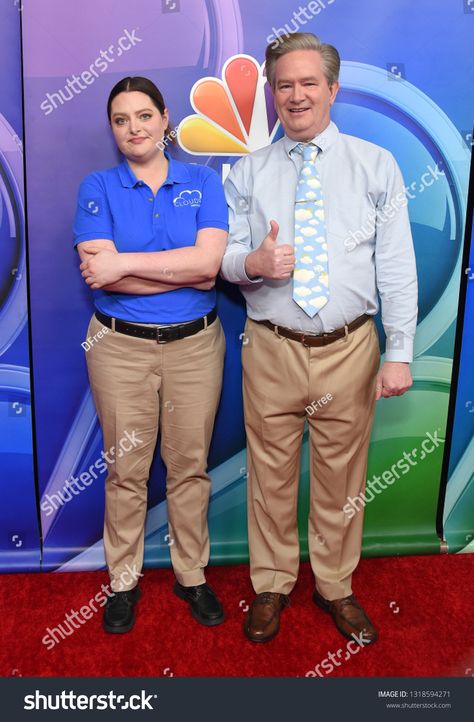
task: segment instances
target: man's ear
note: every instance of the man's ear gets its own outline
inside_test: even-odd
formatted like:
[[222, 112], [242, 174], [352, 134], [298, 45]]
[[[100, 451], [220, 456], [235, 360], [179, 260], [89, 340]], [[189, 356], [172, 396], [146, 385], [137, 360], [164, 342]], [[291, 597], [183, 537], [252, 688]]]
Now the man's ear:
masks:
[[334, 102], [336, 98], [340, 86], [338, 81], [337, 81], [331, 86], [330, 87], [330, 104], [332, 105]]

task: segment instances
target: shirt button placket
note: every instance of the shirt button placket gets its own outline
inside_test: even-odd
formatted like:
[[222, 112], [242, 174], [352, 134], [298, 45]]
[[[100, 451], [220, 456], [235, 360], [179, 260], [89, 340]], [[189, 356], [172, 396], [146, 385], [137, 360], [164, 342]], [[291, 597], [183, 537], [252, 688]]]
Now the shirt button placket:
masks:
[[152, 200], [154, 200], [153, 211], [153, 217], [154, 221], [152, 222], [156, 223], [157, 219], [158, 219], [160, 214], [159, 213], [157, 210], [158, 204], [158, 193], [155, 198]]

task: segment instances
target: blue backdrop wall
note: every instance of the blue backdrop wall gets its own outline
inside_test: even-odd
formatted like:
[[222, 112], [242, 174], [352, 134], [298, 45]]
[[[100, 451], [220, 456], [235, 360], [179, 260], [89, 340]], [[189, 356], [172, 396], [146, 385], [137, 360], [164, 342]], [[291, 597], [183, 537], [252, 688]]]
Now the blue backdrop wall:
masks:
[[32, 426], [27, 310], [27, 287], [24, 210], [23, 143], [22, 110], [22, 88], [20, 42], [20, 14], [13, 3], [3, 3], [0, 7], [0, 244], [0, 432], [0, 569], [38, 570], [40, 562], [40, 547], [34, 477], [33, 473]]

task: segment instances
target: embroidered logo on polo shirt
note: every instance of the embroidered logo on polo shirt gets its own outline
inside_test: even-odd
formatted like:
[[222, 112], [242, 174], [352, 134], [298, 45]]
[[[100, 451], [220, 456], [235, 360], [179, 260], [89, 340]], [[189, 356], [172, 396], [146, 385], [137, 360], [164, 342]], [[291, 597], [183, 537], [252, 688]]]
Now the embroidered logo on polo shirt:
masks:
[[201, 201], [202, 195], [199, 190], [195, 189], [196, 190], [183, 190], [173, 201], [173, 205], [176, 207], [187, 207], [185, 206], [197, 207], [201, 205]]

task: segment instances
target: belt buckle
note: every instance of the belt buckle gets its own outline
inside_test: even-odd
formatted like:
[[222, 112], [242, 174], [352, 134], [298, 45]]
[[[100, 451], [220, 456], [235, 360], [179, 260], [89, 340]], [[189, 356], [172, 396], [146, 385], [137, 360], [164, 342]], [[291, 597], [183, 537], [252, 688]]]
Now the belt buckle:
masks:
[[303, 334], [301, 340], [302, 345], [307, 348], [310, 348], [310, 344], [306, 343], [306, 334]]
[[160, 332], [162, 329], [162, 327], [158, 327], [160, 326], [156, 327], [156, 340], [157, 344], [164, 344], [168, 342], [165, 340], [160, 340]]

